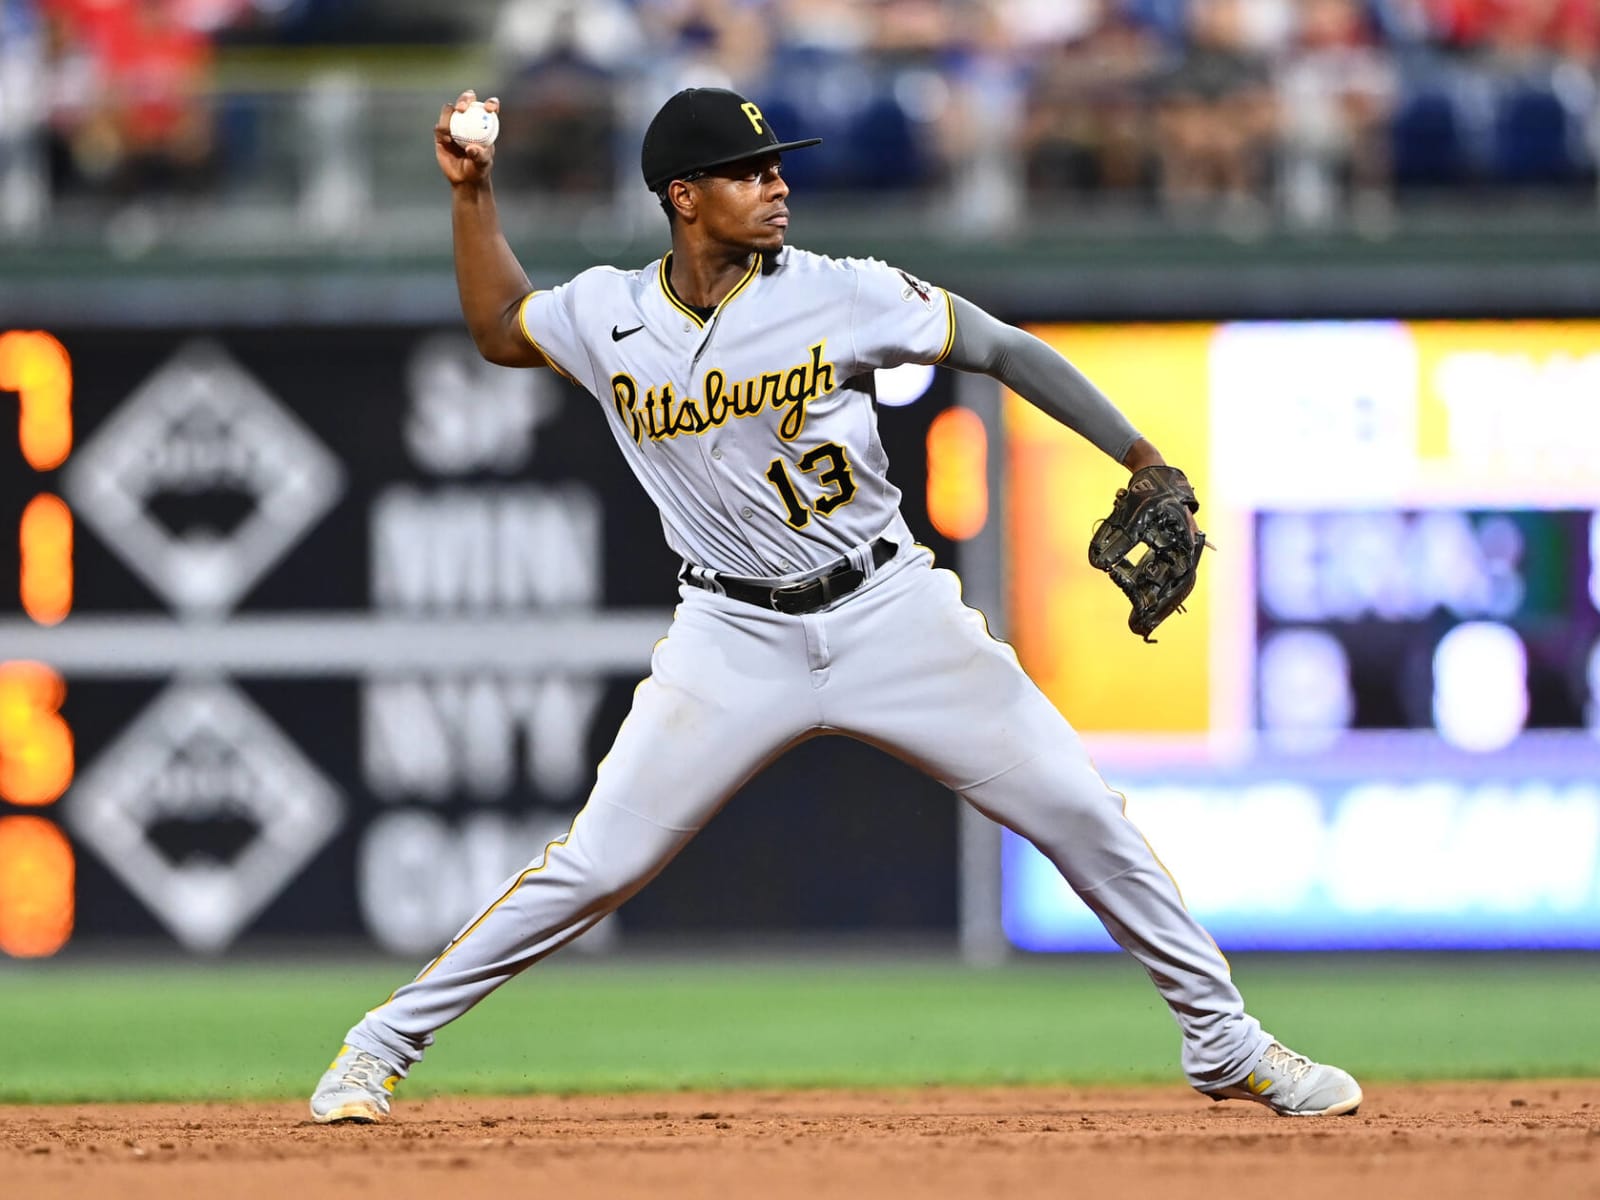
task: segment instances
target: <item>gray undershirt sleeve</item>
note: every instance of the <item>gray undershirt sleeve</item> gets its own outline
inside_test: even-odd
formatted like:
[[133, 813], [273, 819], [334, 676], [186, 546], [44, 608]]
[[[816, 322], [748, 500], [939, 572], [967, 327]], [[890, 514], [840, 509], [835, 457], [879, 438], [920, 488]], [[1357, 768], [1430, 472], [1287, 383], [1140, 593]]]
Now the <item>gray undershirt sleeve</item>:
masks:
[[956, 327], [954, 342], [945, 363], [960, 370], [992, 376], [1120, 463], [1141, 435], [1111, 401], [1069, 361], [1037, 337], [1001, 321], [952, 292], [951, 297]]

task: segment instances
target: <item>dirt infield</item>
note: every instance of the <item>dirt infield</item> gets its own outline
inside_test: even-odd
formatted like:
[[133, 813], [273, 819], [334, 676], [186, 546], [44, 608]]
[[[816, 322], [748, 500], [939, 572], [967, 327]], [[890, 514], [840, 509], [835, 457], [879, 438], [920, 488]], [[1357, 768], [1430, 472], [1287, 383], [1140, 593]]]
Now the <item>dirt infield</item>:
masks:
[[36, 1200], [70, 1196], [271, 1198], [277, 1200], [380, 1194], [386, 1199], [505, 1194], [536, 1188], [545, 1196], [768, 1198], [971, 1196], [1018, 1198], [1105, 1195], [1213, 1198], [1258, 1187], [1301, 1200], [1395, 1197], [1600, 1200], [1600, 1080], [1371, 1087], [1360, 1115], [1328, 1120], [1284, 1120], [1246, 1103], [1213, 1104], [1182, 1090], [932, 1089], [899, 1092], [691, 1093], [402, 1101], [389, 1125], [321, 1128], [307, 1121], [302, 1104], [0, 1107], [0, 1194]]

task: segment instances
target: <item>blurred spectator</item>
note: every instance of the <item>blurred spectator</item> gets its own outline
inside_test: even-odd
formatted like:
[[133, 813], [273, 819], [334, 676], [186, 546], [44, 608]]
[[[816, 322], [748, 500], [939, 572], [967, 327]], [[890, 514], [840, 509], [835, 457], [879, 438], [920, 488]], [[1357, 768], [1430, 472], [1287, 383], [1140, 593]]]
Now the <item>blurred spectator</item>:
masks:
[[494, 52], [507, 61], [529, 63], [550, 57], [571, 56], [593, 64], [597, 68], [615, 74], [623, 71], [650, 50], [633, 8], [622, 0], [511, 0], [500, 8], [490, 39]]
[[1489, 155], [1491, 172], [1505, 183], [1545, 185], [1588, 182], [1591, 157], [1588, 134], [1594, 111], [1594, 81], [1588, 70], [1593, 61], [1599, 24], [1592, 0], [1577, 5], [1567, 0], [1523, 0], [1514, 6], [1503, 0], [1479, 0], [1471, 4], [1458, 0], [1456, 14], [1460, 35], [1476, 43], [1476, 58], [1493, 105]]
[[125, 152], [113, 184], [121, 194], [192, 191], [207, 183], [214, 151], [210, 75], [213, 49], [205, 35], [178, 22], [172, 4], [153, 0], [134, 1], [130, 20], [117, 26], [103, 46], [108, 99], [119, 125]]
[[1498, 58], [1524, 60], [1558, 55], [1592, 65], [1600, 45], [1600, 9], [1593, 0], [1423, 0], [1426, 15], [1436, 38], [1447, 45], [1465, 49], [1489, 48]]
[[814, 194], [841, 191], [900, 191], [918, 188], [937, 176], [937, 125], [947, 119], [957, 81], [951, 52], [959, 42], [958, 27], [938, 0], [781, 0], [771, 9], [772, 63], [749, 83], [749, 91], [782, 137], [819, 136], [828, 144], [827, 154], [797, 156], [784, 164], [787, 177], [803, 191]]
[[1174, 48], [1180, 48], [1186, 44], [1188, 35], [1188, 8], [1191, 0], [1120, 0], [1120, 7], [1125, 17], [1159, 36], [1166, 44]]
[[[966, 235], [1008, 234], [1021, 226], [1025, 211], [1021, 139], [1026, 99], [1028, 48], [1014, 22], [1028, 7], [1006, 0], [993, 0], [985, 5], [971, 5], [960, 11], [963, 20], [949, 22], [946, 42], [929, 46], [915, 75], [902, 72], [896, 93], [902, 100], [912, 91], [904, 85], [917, 78], [925, 82], [924, 93], [942, 83], [948, 87], [941, 112], [925, 112], [924, 131], [937, 133], [937, 147], [942, 160], [927, 177], [945, 180], [945, 219]], [[1065, 4], [1057, 17], [1086, 17], [1078, 5]], [[1043, 32], [1035, 21], [1027, 32], [1036, 35]]]
[[1169, 212], [1181, 218], [1211, 211], [1254, 220], [1260, 215], [1273, 165], [1277, 112], [1268, 59], [1252, 41], [1248, 0], [1190, 0], [1187, 50], [1178, 63], [1159, 80], [1156, 118], [1160, 197]]
[[59, 198], [97, 189], [106, 184], [121, 158], [121, 144], [112, 114], [103, 104], [105, 85], [103, 65], [87, 42], [76, 36], [64, 13], [48, 10], [43, 13], [44, 45], [43, 79], [39, 99], [45, 110], [45, 144], [51, 193]]
[[557, 193], [603, 193], [615, 187], [620, 122], [617, 101], [619, 70], [639, 55], [646, 43], [633, 11], [619, 0], [514, 0], [501, 10], [492, 41], [501, 58], [503, 129], [498, 170], [506, 180]]
[[1247, 50], [1268, 59], [1276, 59], [1288, 50], [1294, 38], [1305, 0], [1234, 0], [1232, 7], [1234, 11], [1229, 20], [1237, 29], [1236, 37], [1239, 44]]
[[654, 63], [646, 64], [650, 70], [669, 69], [684, 81], [671, 89], [698, 84], [727, 86], [743, 92], [751, 91], [766, 73], [771, 51], [770, 5], [763, 0], [638, 0], [638, 12]]
[[48, 198], [46, 174], [43, 165], [41, 130], [45, 119], [44, 33], [36, 11], [24, 0], [0, 0], [0, 231], [16, 234], [37, 229], [46, 214]]
[[255, 0], [169, 0], [171, 14], [177, 22], [186, 27], [212, 36], [235, 25], [253, 22], [262, 7], [273, 7], [280, 13], [284, 9], [292, 6], [292, 0], [276, 4], [260, 4]]
[[1406, 63], [1402, 100], [1392, 125], [1397, 180], [1408, 186], [1546, 189], [1589, 184], [1594, 177], [1595, 65], [1600, 36], [1600, 12], [1591, 0], [1410, 0], [1432, 43], [1446, 53], [1443, 60]]
[[1349, 198], [1360, 213], [1370, 217], [1387, 211], [1391, 190], [1389, 130], [1395, 104], [1397, 85], [1393, 56], [1378, 44], [1378, 31], [1360, 0], [1303, 0], [1297, 37], [1278, 80], [1283, 115], [1284, 199], [1289, 216], [1302, 225], [1325, 225], [1334, 219]]
[[212, 47], [206, 35], [178, 20], [177, 0], [47, 0], [43, 7], [48, 29], [47, 57], [53, 173], [61, 188], [105, 188], [122, 197], [193, 192], [209, 181], [215, 153], [211, 79]]
[[775, 46], [779, 53], [791, 53], [802, 56], [823, 55], [846, 58], [861, 54], [871, 38], [874, 15], [870, 9], [854, 0], [774, 0], [771, 9]]
[[968, 44], [974, 32], [978, 14], [964, 6], [939, 0], [867, 0], [872, 31], [871, 44], [878, 55], [889, 61], [912, 59], [923, 61], [936, 60], [953, 47]]
[[1110, 0], [988, 0], [986, 6], [1005, 27], [1013, 44], [1030, 56], [1055, 47], [1077, 42], [1092, 35], [1110, 19]]
[[1151, 131], [1147, 100], [1150, 86], [1163, 62], [1160, 44], [1153, 29], [1109, 11], [1110, 3], [1103, 3], [1098, 20], [1078, 38], [1049, 49], [1036, 67], [1022, 134], [1028, 189], [1036, 194], [1110, 192], [1125, 198], [1153, 191], [1154, 163], [1148, 151]]

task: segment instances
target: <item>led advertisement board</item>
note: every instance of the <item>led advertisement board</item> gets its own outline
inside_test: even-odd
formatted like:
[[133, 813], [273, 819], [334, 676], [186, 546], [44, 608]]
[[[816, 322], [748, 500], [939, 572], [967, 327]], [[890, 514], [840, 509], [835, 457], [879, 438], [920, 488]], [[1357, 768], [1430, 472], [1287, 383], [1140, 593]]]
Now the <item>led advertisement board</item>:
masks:
[[[1197, 487], [1209, 550], [1187, 612], [1163, 624], [1155, 646], [1105, 633], [1126, 623], [1124, 598], [1084, 561], [1082, 513], [1102, 513], [1121, 469], [1011, 396], [1005, 403], [1010, 631], [1024, 663], [1083, 735], [1098, 766], [1224, 949], [1600, 947], [1600, 321], [1364, 321], [1048, 327], [1037, 330], [1105, 389]], [[1101, 927], [1032, 847], [1008, 835], [1003, 852], [1002, 923], [1015, 946], [1039, 951], [1110, 948]]]

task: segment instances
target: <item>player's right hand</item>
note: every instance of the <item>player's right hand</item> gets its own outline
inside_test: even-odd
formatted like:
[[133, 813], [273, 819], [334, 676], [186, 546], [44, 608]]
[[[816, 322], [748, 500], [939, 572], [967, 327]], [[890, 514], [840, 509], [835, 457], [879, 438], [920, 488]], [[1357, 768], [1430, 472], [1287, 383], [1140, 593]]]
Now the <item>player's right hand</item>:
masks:
[[[493, 164], [495, 147], [472, 144], [464, 147], [457, 144], [451, 136], [449, 124], [452, 113], [466, 110], [477, 98], [474, 90], [467, 90], [452, 104], [444, 104], [434, 130], [436, 155], [442, 171], [451, 184], [465, 184], [480, 183], [487, 180]], [[500, 105], [498, 98], [491, 98], [483, 103], [487, 111], [498, 112]]]

